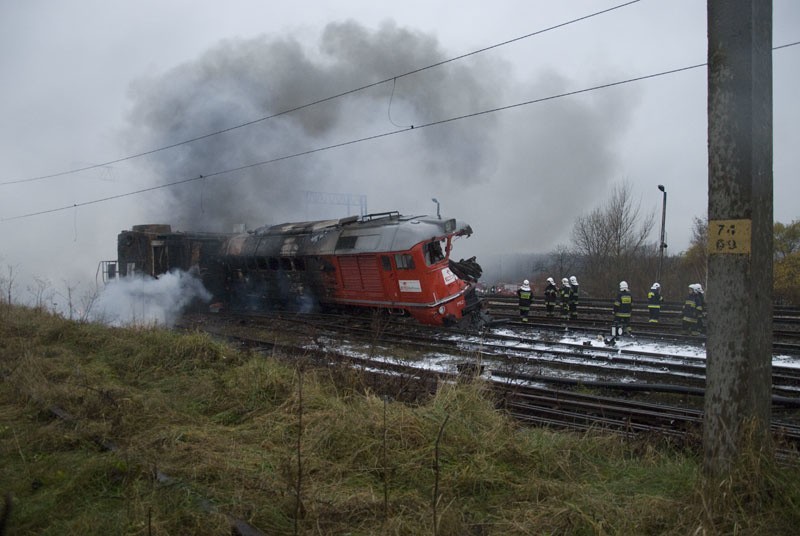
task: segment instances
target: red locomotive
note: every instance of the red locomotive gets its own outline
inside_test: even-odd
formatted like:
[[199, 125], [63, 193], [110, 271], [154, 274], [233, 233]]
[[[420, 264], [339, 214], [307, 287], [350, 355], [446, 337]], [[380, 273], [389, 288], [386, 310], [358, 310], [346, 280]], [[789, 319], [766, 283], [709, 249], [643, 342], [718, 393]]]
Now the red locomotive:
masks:
[[397, 211], [342, 219], [283, 224], [260, 228], [241, 234], [173, 233], [168, 225], [139, 226], [119, 234], [117, 270], [122, 276], [140, 272], [155, 277], [172, 269], [194, 270], [215, 298], [231, 307], [261, 310], [275, 308], [310, 311], [316, 308], [352, 307], [378, 309], [411, 316], [424, 324], [451, 325], [479, 320], [481, 304], [474, 289], [482, 270], [473, 258], [456, 262], [449, 259], [454, 239], [472, 234], [472, 228], [453, 219], [402, 216]]

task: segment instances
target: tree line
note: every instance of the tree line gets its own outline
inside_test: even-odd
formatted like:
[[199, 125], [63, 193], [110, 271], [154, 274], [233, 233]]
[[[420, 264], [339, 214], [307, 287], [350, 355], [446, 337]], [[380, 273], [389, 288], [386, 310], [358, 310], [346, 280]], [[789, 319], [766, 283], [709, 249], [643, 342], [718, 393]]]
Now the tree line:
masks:
[[[657, 218], [654, 213], [644, 213], [632, 194], [630, 183], [623, 182], [614, 186], [607, 200], [600, 206], [577, 217], [572, 230], [572, 242], [570, 246], [559, 246], [532, 267], [534, 281], [541, 281], [554, 274], [559, 278], [578, 274], [582, 291], [591, 297], [610, 298], [617, 292], [619, 281], [628, 281], [634, 295], [644, 297], [659, 274], [660, 255], [659, 242], [649, 239]], [[659, 282], [666, 299], [678, 301], [684, 298], [689, 284], [698, 282], [706, 288], [708, 252], [707, 218], [694, 217], [690, 245], [685, 251], [672, 255], [664, 253]], [[779, 222], [774, 223], [774, 282], [773, 295], [776, 305], [800, 305], [800, 219], [787, 224]]]

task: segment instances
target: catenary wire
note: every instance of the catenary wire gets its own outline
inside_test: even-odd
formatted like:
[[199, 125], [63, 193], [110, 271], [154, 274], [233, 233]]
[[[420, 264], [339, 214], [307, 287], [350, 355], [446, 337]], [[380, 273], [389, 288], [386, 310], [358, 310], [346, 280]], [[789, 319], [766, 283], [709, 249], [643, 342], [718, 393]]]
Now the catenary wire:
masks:
[[776, 46], [772, 48], [773, 51], [781, 49], [786, 48], [800, 44], [800, 40], [795, 42], [789, 43], [782, 45]]
[[[232, 173], [334, 149], [434, 126], [521, 107], [599, 90], [688, 71], [707, 66], [706, 62], [623, 80], [558, 94], [480, 111], [383, 133], [307, 150], [237, 167], [162, 184], [129, 192], [41, 211], [5, 218], [0, 218], [0, 222], [4, 222], [58, 212], [78, 207], [91, 205], [196, 181]], [[772, 48], [775, 50], [800, 45], [799, 41]]]
[[498, 112], [593, 91], [682, 72], [706, 66], [706, 63], [702, 63], [652, 74], [563, 93], [471, 113], [378, 134], [307, 150], [237, 167], [162, 184], [142, 189], [93, 200], [27, 214], [4, 218], [0, 218], [0, 222], [9, 221], [46, 214], [99, 203], [170, 187], [253, 168], [347, 146], [391, 136], [411, 131]]
[[26, 178], [0, 182], [0, 187], [10, 185], [38, 181], [81, 172], [126, 161], [160, 152], [229, 132], [301, 110], [312, 106], [330, 101], [380, 85], [397, 79], [415, 74], [513, 43], [529, 38], [582, 21], [640, 2], [642, 0], [631, 0], [631, 1], [564, 22], [527, 34], [457, 56], [375, 82], [279, 112], [219, 130], [150, 150], [101, 163], [56, 173]]

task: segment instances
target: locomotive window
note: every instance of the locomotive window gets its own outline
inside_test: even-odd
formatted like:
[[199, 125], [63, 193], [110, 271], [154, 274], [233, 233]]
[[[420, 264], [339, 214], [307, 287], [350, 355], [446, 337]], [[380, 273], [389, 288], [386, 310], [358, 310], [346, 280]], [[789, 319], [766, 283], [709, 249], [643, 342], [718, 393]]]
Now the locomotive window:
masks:
[[395, 254], [395, 261], [398, 270], [411, 270], [415, 268], [414, 258], [409, 254]]
[[429, 266], [445, 259], [444, 250], [446, 246], [446, 241], [441, 241], [435, 240], [430, 242], [424, 246], [425, 261]]
[[258, 257], [257, 260], [258, 268], [261, 270], [267, 270], [268, 268], [267, 258], [263, 257]]
[[381, 256], [381, 263], [384, 271], [392, 271], [391, 260], [389, 256]]
[[358, 238], [357, 236], [341, 236], [338, 240], [336, 245], [336, 249], [351, 249], [355, 248], [356, 242]]
[[276, 271], [280, 269], [279, 261], [277, 258], [273, 257], [269, 257], [268, 260], [268, 265], [270, 270]]
[[283, 257], [280, 259], [281, 269], [285, 271], [290, 271], [293, 269], [292, 266], [292, 259], [287, 257]]
[[304, 271], [306, 270], [306, 266], [305, 261], [303, 258], [297, 258], [295, 259], [294, 260], [294, 269], [298, 271]]

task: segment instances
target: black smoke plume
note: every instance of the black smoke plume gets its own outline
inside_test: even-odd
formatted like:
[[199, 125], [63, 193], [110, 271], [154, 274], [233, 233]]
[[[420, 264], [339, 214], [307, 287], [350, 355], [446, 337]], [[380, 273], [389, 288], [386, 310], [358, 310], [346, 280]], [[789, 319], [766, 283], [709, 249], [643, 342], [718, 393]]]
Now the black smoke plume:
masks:
[[[132, 89], [131, 136], [151, 146], [163, 146], [278, 113], [442, 61], [447, 58], [434, 37], [388, 24], [373, 32], [352, 21], [327, 25], [316, 48], [309, 48], [291, 37], [264, 37], [224, 41], [195, 61], [178, 66], [165, 74], [138, 81]], [[485, 175], [486, 162], [492, 162], [494, 118], [482, 119], [479, 129], [467, 123], [427, 128], [364, 143], [199, 180], [168, 190], [169, 200], [153, 214], [181, 229], [228, 231], [234, 224], [246, 223], [248, 227], [314, 217], [304, 204], [303, 191], [336, 192], [403, 192], [417, 185], [466, 185], [479, 182]], [[490, 107], [502, 85], [502, 68], [478, 61], [462, 61], [397, 79], [339, 98], [159, 153], [148, 161], [155, 183], [209, 175], [222, 171], [347, 141], [440, 120]], [[400, 209], [380, 204], [375, 210]]]

